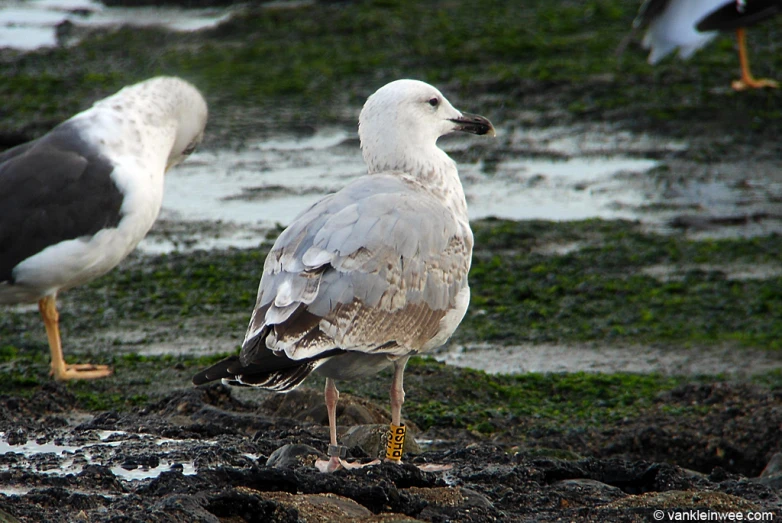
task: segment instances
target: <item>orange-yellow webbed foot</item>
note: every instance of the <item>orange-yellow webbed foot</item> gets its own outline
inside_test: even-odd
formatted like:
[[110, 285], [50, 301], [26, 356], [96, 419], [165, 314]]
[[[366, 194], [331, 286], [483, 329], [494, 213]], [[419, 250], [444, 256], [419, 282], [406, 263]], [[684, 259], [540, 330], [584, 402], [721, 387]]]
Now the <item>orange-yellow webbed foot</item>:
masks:
[[739, 91], [743, 91], [751, 89], [759, 89], [768, 88], [775, 89], [779, 88], [779, 82], [769, 79], [742, 78], [742, 79], [734, 80], [731, 85], [734, 90]]
[[52, 366], [50, 373], [56, 380], [61, 381], [80, 379], [97, 379], [109, 376], [114, 372], [108, 365], [82, 364], [65, 364], [62, 366]]

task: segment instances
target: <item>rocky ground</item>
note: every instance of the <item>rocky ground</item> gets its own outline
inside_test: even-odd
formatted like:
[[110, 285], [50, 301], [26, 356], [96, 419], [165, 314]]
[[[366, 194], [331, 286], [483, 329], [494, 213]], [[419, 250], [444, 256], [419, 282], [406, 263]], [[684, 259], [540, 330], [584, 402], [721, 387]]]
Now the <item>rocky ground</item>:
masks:
[[[706, 383], [680, 386], [654, 399], [664, 406], [699, 405], [709, 413], [694, 420], [664, 412], [585, 427], [546, 428], [539, 420], [505, 419], [504, 435], [496, 439], [470, 431], [435, 426], [416, 435], [425, 450], [414, 448], [403, 466], [384, 464], [330, 474], [319, 473], [312, 464], [325, 451], [327, 432], [321, 394], [307, 389], [283, 397], [262, 394], [250, 400], [240, 399], [222, 384], [173, 392], [134, 411], [83, 412], [69, 408], [77, 399], [62, 385], [46, 384], [24, 401], [6, 394], [0, 401], [2, 423], [8, 442], [0, 462], [4, 495], [0, 501], [7, 521], [142, 521], [169, 522], [264, 521], [650, 521], [654, 510], [672, 511], [690, 509], [781, 514], [782, 453], [759, 474], [770, 451], [778, 450], [782, 395], [757, 386]], [[348, 395], [341, 404], [339, 422], [353, 460], [366, 462], [377, 453], [388, 416], [373, 403]], [[417, 466], [427, 464], [450, 465], [445, 472], [424, 472]], [[39, 453], [25, 457], [27, 448], [40, 448]]]
[[[720, 40], [688, 64], [671, 61], [652, 71], [635, 45], [619, 60], [612, 53], [632, 22], [636, 1], [528, 2], [511, 9], [500, 2], [450, 2], [444, 11], [416, 2], [318, 3], [297, 7], [248, 8], [217, 29], [182, 35], [156, 30], [119, 29], [90, 32], [79, 45], [25, 54], [3, 50], [0, 63], [6, 73], [0, 85], [0, 142], [8, 146], [33, 137], [63, 118], [122, 85], [156, 73], [184, 75], [205, 91], [212, 112], [206, 147], [223, 146], [281, 130], [307, 133], [322, 123], [352, 126], [362, 100], [378, 85], [402, 75], [426, 79], [509, 131], [575, 123], [685, 140], [687, 148], [653, 153], [665, 164], [653, 173], [662, 186], [675, 178], [721, 176], [727, 184], [768, 183], [765, 209], [731, 215], [694, 219], [683, 212], [664, 235], [633, 222], [591, 220], [573, 223], [484, 221], [477, 223], [471, 310], [452, 343], [468, 346], [536, 344], [625, 349], [629, 358], [668, 353], [763, 355], [763, 367], [727, 364], [685, 374], [658, 364], [652, 373], [625, 372], [493, 375], [417, 359], [407, 369], [405, 415], [413, 437], [404, 466], [384, 464], [326, 475], [312, 467], [328, 443], [321, 382], [315, 379], [288, 395], [188, 384], [192, 374], [239, 345], [253, 301], [265, 249], [184, 252], [158, 256], [134, 255], [108, 276], [62, 296], [62, 327], [68, 359], [112, 364], [116, 375], [98, 382], [59, 384], [48, 379], [46, 339], [35, 308], [8, 308], [0, 317], [0, 521], [178, 522], [313, 521], [653, 521], [656, 513], [698, 509], [782, 515], [782, 375], [778, 369], [782, 318], [779, 223], [779, 93], [734, 93], [726, 87], [737, 67], [729, 39]], [[352, 461], [367, 462], [377, 455], [388, 420], [388, 372], [373, 379], [343, 384], [338, 423]], [[780, 70], [779, 26], [770, 22], [751, 34], [755, 63], [764, 76]], [[469, 148], [458, 160], [493, 160], [536, 153], [503, 142], [496, 148]], [[448, 471], [426, 472], [418, 465], [448, 465]]]

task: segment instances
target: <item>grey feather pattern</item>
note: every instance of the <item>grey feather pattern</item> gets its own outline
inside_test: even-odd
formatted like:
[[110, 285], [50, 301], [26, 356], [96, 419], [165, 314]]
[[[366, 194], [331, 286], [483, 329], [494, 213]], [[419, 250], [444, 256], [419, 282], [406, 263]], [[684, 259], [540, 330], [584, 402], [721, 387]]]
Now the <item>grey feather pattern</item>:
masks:
[[439, 333], [441, 320], [455, 305], [456, 296], [467, 284], [473, 241], [471, 229], [409, 175], [394, 173], [364, 176], [307, 209], [279, 236], [266, 260], [255, 308], [240, 357], [244, 365], [249, 364], [261, 344], [274, 351], [283, 351], [292, 359], [306, 359], [335, 348], [400, 356], [418, 350]]

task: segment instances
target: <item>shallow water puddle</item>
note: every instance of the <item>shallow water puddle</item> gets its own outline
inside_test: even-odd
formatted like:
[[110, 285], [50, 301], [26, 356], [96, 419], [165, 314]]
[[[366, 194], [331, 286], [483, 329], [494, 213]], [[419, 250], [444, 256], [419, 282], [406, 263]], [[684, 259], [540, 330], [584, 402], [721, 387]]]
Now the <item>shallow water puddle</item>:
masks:
[[[166, 192], [160, 223], [140, 247], [147, 253], [159, 253], [184, 248], [250, 247], [260, 244], [265, 232], [276, 224], [287, 225], [302, 211], [328, 193], [335, 191], [367, 171], [353, 130], [324, 129], [308, 137], [290, 137], [255, 143], [239, 150], [200, 151], [166, 176]], [[595, 217], [616, 218], [637, 218], [640, 207], [649, 201], [649, 188], [642, 182], [644, 174], [658, 165], [656, 160], [632, 157], [622, 153], [605, 155], [582, 140], [584, 146], [597, 155], [562, 158], [558, 149], [553, 159], [541, 158], [540, 152], [549, 146], [542, 138], [535, 156], [527, 159], [524, 152], [504, 151], [500, 161], [489, 166], [481, 162], [458, 160], [459, 169], [467, 197], [472, 220], [491, 216], [510, 219], [534, 219], [565, 220]], [[496, 147], [497, 143], [487, 140], [476, 142], [474, 137], [450, 137], [441, 141], [442, 148], [457, 157], [467, 155], [471, 147]]]
[[555, 160], [512, 160], [499, 163], [494, 174], [465, 185], [472, 218], [480, 218], [490, 216], [513, 219], [577, 220], [597, 217], [610, 218], [634, 218], [638, 216], [638, 208], [647, 202], [649, 196], [637, 185], [617, 175], [622, 174], [642, 176], [646, 172], [657, 166], [658, 161], [620, 157], [599, 157], [595, 158], [576, 158], [559, 161]]
[[553, 126], [542, 128], [532, 128], [518, 127], [508, 132], [508, 140], [512, 146], [539, 150], [564, 157], [574, 157], [582, 155], [597, 155], [608, 156], [619, 154], [643, 155], [652, 152], [674, 152], [686, 150], [688, 146], [685, 142], [663, 138], [645, 133], [637, 134], [609, 123], [583, 123], [570, 126]]
[[9, 47], [22, 50], [30, 50], [42, 47], [50, 47], [58, 45], [58, 34], [66, 23], [87, 27], [101, 27], [127, 24], [135, 26], [163, 26], [176, 31], [191, 31], [214, 26], [228, 18], [231, 13], [229, 9], [184, 9], [173, 7], [146, 7], [140, 8], [108, 7], [95, 0], [0, 0], [0, 47]]
[[463, 345], [449, 344], [433, 351], [432, 356], [439, 361], [452, 365], [482, 370], [494, 374], [551, 373], [578, 372], [613, 373], [658, 373], [666, 375], [725, 375], [746, 377], [782, 368], [782, 361], [769, 351], [743, 349], [739, 351], [729, 347], [692, 348], [683, 350], [641, 345], [623, 346], [601, 344], [577, 343], [566, 344], [534, 343], [511, 346], [500, 346], [489, 344], [478, 343]]
[[32, 487], [14, 486], [0, 486], [0, 494], [7, 496], [22, 496], [26, 494], [32, 490]]
[[[171, 222], [208, 223], [202, 230], [185, 230], [183, 235], [195, 235], [198, 248], [245, 247], [257, 245], [263, 238], [263, 232], [278, 223], [287, 224], [300, 212], [330, 192], [334, 192], [365, 171], [364, 164], [359, 153], [354, 154], [354, 147], [343, 145], [350, 136], [344, 131], [332, 129], [323, 131], [307, 138], [278, 139], [254, 144], [241, 150], [226, 150], [198, 152], [166, 176], [165, 197], [160, 219]], [[173, 246], [170, 235], [153, 235], [142, 243], [141, 248], [147, 252], [164, 252], [172, 250]]]
[[[100, 465], [109, 467], [114, 475], [125, 480], [138, 480], [154, 478], [169, 470], [179, 470], [186, 475], [196, 474], [194, 461], [177, 459], [173, 456], [187, 445], [192, 444], [193, 440], [174, 440], [143, 434], [130, 434], [119, 431], [97, 431], [91, 434], [80, 434], [78, 441], [66, 438], [42, 442], [32, 439], [18, 445], [9, 444], [7, 434], [0, 431], [0, 471], [17, 470], [34, 470], [42, 474], [60, 476], [79, 473], [88, 465]], [[157, 466], [148, 466], [138, 463], [139, 459], [126, 454], [128, 448], [135, 447], [140, 444], [148, 445], [157, 450]], [[0, 493], [6, 493], [19, 488], [18, 486], [0, 486]], [[197, 442], [206, 445], [214, 445], [215, 442]]]

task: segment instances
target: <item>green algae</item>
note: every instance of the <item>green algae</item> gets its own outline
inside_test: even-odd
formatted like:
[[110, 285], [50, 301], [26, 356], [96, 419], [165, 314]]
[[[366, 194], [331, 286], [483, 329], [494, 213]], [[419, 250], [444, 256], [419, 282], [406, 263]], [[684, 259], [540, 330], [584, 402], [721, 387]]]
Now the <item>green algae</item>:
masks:
[[[722, 267], [737, 264], [750, 266], [777, 262], [782, 254], [778, 235], [748, 239], [692, 241], [677, 235], [666, 236], [642, 232], [639, 223], [590, 220], [558, 224], [543, 222], [482, 222], [475, 225], [476, 249], [470, 276], [472, 295], [471, 306], [456, 336], [459, 342], [482, 341], [510, 344], [525, 342], [601, 341], [649, 344], [663, 342], [680, 346], [724, 344], [779, 350], [782, 330], [782, 276], [740, 280], [728, 278]], [[661, 264], [682, 271], [681, 279], [664, 281], [643, 271]], [[547, 254], [535, 251], [539, 246], [563, 244], [578, 241], [580, 247], [564, 254]], [[704, 270], [696, 264], [707, 264]]]
[[[782, 333], [782, 276], [773, 274], [734, 280], [728, 273], [731, 266], [774, 265], [782, 258], [782, 243], [777, 235], [738, 239], [692, 241], [677, 235], [666, 236], [646, 232], [635, 222], [595, 220], [562, 223], [535, 221], [518, 222], [486, 220], [474, 223], [476, 244], [470, 278], [472, 297], [469, 311], [454, 337], [455, 342], [489, 342], [499, 344], [516, 344], [524, 342], [598, 342], [627, 344], [664, 344], [677, 347], [723, 345], [778, 350]], [[111, 328], [119, 320], [145, 324], [163, 322], [170, 326], [207, 317], [201, 329], [222, 337], [241, 337], [253, 306], [267, 246], [257, 249], [236, 249], [169, 254], [157, 257], [132, 256], [118, 269], [89, 284], [63, 293], [61, 304], [61, 326], [66, 347], [72, 332]], [[0, 319], [0, 334], [5, 345], [35, 347], [34, 352], [45, 351], [45, 336], [36, 310], [25, 313], [12, 313]], [[666, 280], [649, 274], [648, 269], [660, 266], [668, 267], [678, 277]], [[554, 246], [574, 245], [560, 254]]]
[[[404, 411], [405, 417], [422, 429], [465, 429], [484, 435], [515, 431], [520, 427], [570, 427], [608, 425], [639, 417], [658, 415], [693, 417], [706, 414], [721, 405], [695, 404], [667, 404], [663, 394], [688, 385], [730, 381], [721, 376], [670, 376], [623, 373], [607, 374], [596, 373], [493, 375], [481, 371], [448, 366], [430, 358], [412, 358], [405, 376], [407, 395]], [[114, 367], [114, 375], [100, 380], [67, 382], [65, 386], [75, 398], [77, 408], [88, 411], [134, 411], [172, 392], [192, 387], [189, 380], [193, 374], [226, 355], [222, 354], [203, 357], [181, 356], [143, 356], [127, 354], [100, 360]], [[50, 381], [46, 357], [28, 358], [20, 356], [5, 364], [4, 378], [0, 383], [0, 395], [7, 394], [23, 397], [35, 394]], [[380, 405], [387, 405], [391, 372], [384, 371], [377, 376], [349, 382], [340, 382], [340, 392], [359, 395], [376, 401]], [[778, 371], [757, 375], [750, 381], [768, 390], [782, 390], [782, 374]], [[322, 390], [322, 378], [313, 375], [303, 386]], [[95, 362], [98, 355], [90, 355]]]
[[[492, 375], [470, 369], [453, 369], [425, 360], [412, 363], [410, 375], [405, 377], [409, 385], [411, 401], [404, 406], [408, 417], [424, 429], [434, 426], [439, 427], [464, 428], [486, 434], [493, 433], [527, 418], [534, 417], [539, 425], [570, 425], [593, 424], [612, 422], [656, 409], [659, 394], [693, 378], [665, 377], [660, 375], [571, 373], [567, 374], [550, 374], [530, 373], [522, 375]], [[447, 374], [447, 378], [432, 386], [429, 380], [415, 378], [421, 372]], [[421, 402], [415, 401], [415, 397], [427, 398]]]
[[[109, 364], [114, 372], [110, 377], [97, 380], [81, 380], [66, 382], [65, 386], [75, 399], [75, 407], [87, 411], [103, 411], [108, 410], [125, 411], [134, 410], [177, 389], [191, 388], [190, 378], [193, 374], [225, 356], [224, 354], [201, 357], [162, 355], [158, 356], [143, 356], [135, 354], [113, 354], [109, 352], [79, 354], [79, 361]], [[49, 352], [47, 346], [20, 348], [7, 346], [2, 349], [2, 370], [3, 378], [0, 382], [0, 395], [10, 395], [26, 397], [36, 394], [51, 383], [52, 379], [49, 375]]]
[[[556, 113], [560, 119], [564, 107], [572, 118], [619, 120], [677, 135], [689, 134], [693, 126], [715, 127], [739, 140], [748, 140], [753, 133], [777, 133], [780, 111], [774, 94], [766, 92], [734, 93], [726, 87], [739, 68], [730, 38], [725, 37], [700, 52], [689, 62], [669, 59], [652, 69], [636, 42], [619, 57], [614, 51], [628, 33], [639, 3], [631, 0], [604, 0], [508, 3], [497, 0], [478, 3], [462, 0], [441, 4], [400, 0], [387, 2], [329, 3], [283, 8], [246, 8], [216, 28], [190, 33], [176, 33], [154, 28], [122, 28], [92, 32], [77, 46], [7, 55], [0, 91], [5, 106], [0, 112], [0, 128], [35, 134], [120, 87], [156, 74], [175, 74], [192, 81], [205, 92], [213, 113], [209, 135], [240, 138], [272, 127], [335, 123], [354, 124], [355, 115], [348, 116], [344, 109], [359, 106], [368, 94], [384, 83], [400, 77], [414, 77], [442, 86], [452, 97], [471, 100], [461, 105], [501, 121], [509, 109], [530, 109]], [[771, 22], [754, 28], [749, 37], [758, 76], [782, 67], [782, 57], [772, 45], [779, 26]], [[258, 119], [258, 126], [245, 121], [247, 114]]]
[[[557, 429], [616, 425], [630, 419], [664, 416], [695, 418], [719, 411], [725, 406], [694, 403], [670, 403], [665, 396], [675, 389], [731, 381], [722, 376], [665, 376], [658, 374], [604, 373], [530, 373], [519, 375], [494, 375], [476, 370], [449, 366], [427, 358], [412, 358], [405, 374], [406, 401], [404, 407], [404, 416], [423, 430], [465, 429], [484, 435], [515, 434], [530, 427]], [[340, 384], [340, 391], [371, 398], [387, 406], [388, 396], [387, 386], [391, 381], [391, 373], [385, 370], [378, 377]], [[769, 371], [750, 380], [768, 390], [782, 390], [782, 373]], [[318, 388], [320, 384], [308, 382], [308, 386]]]

